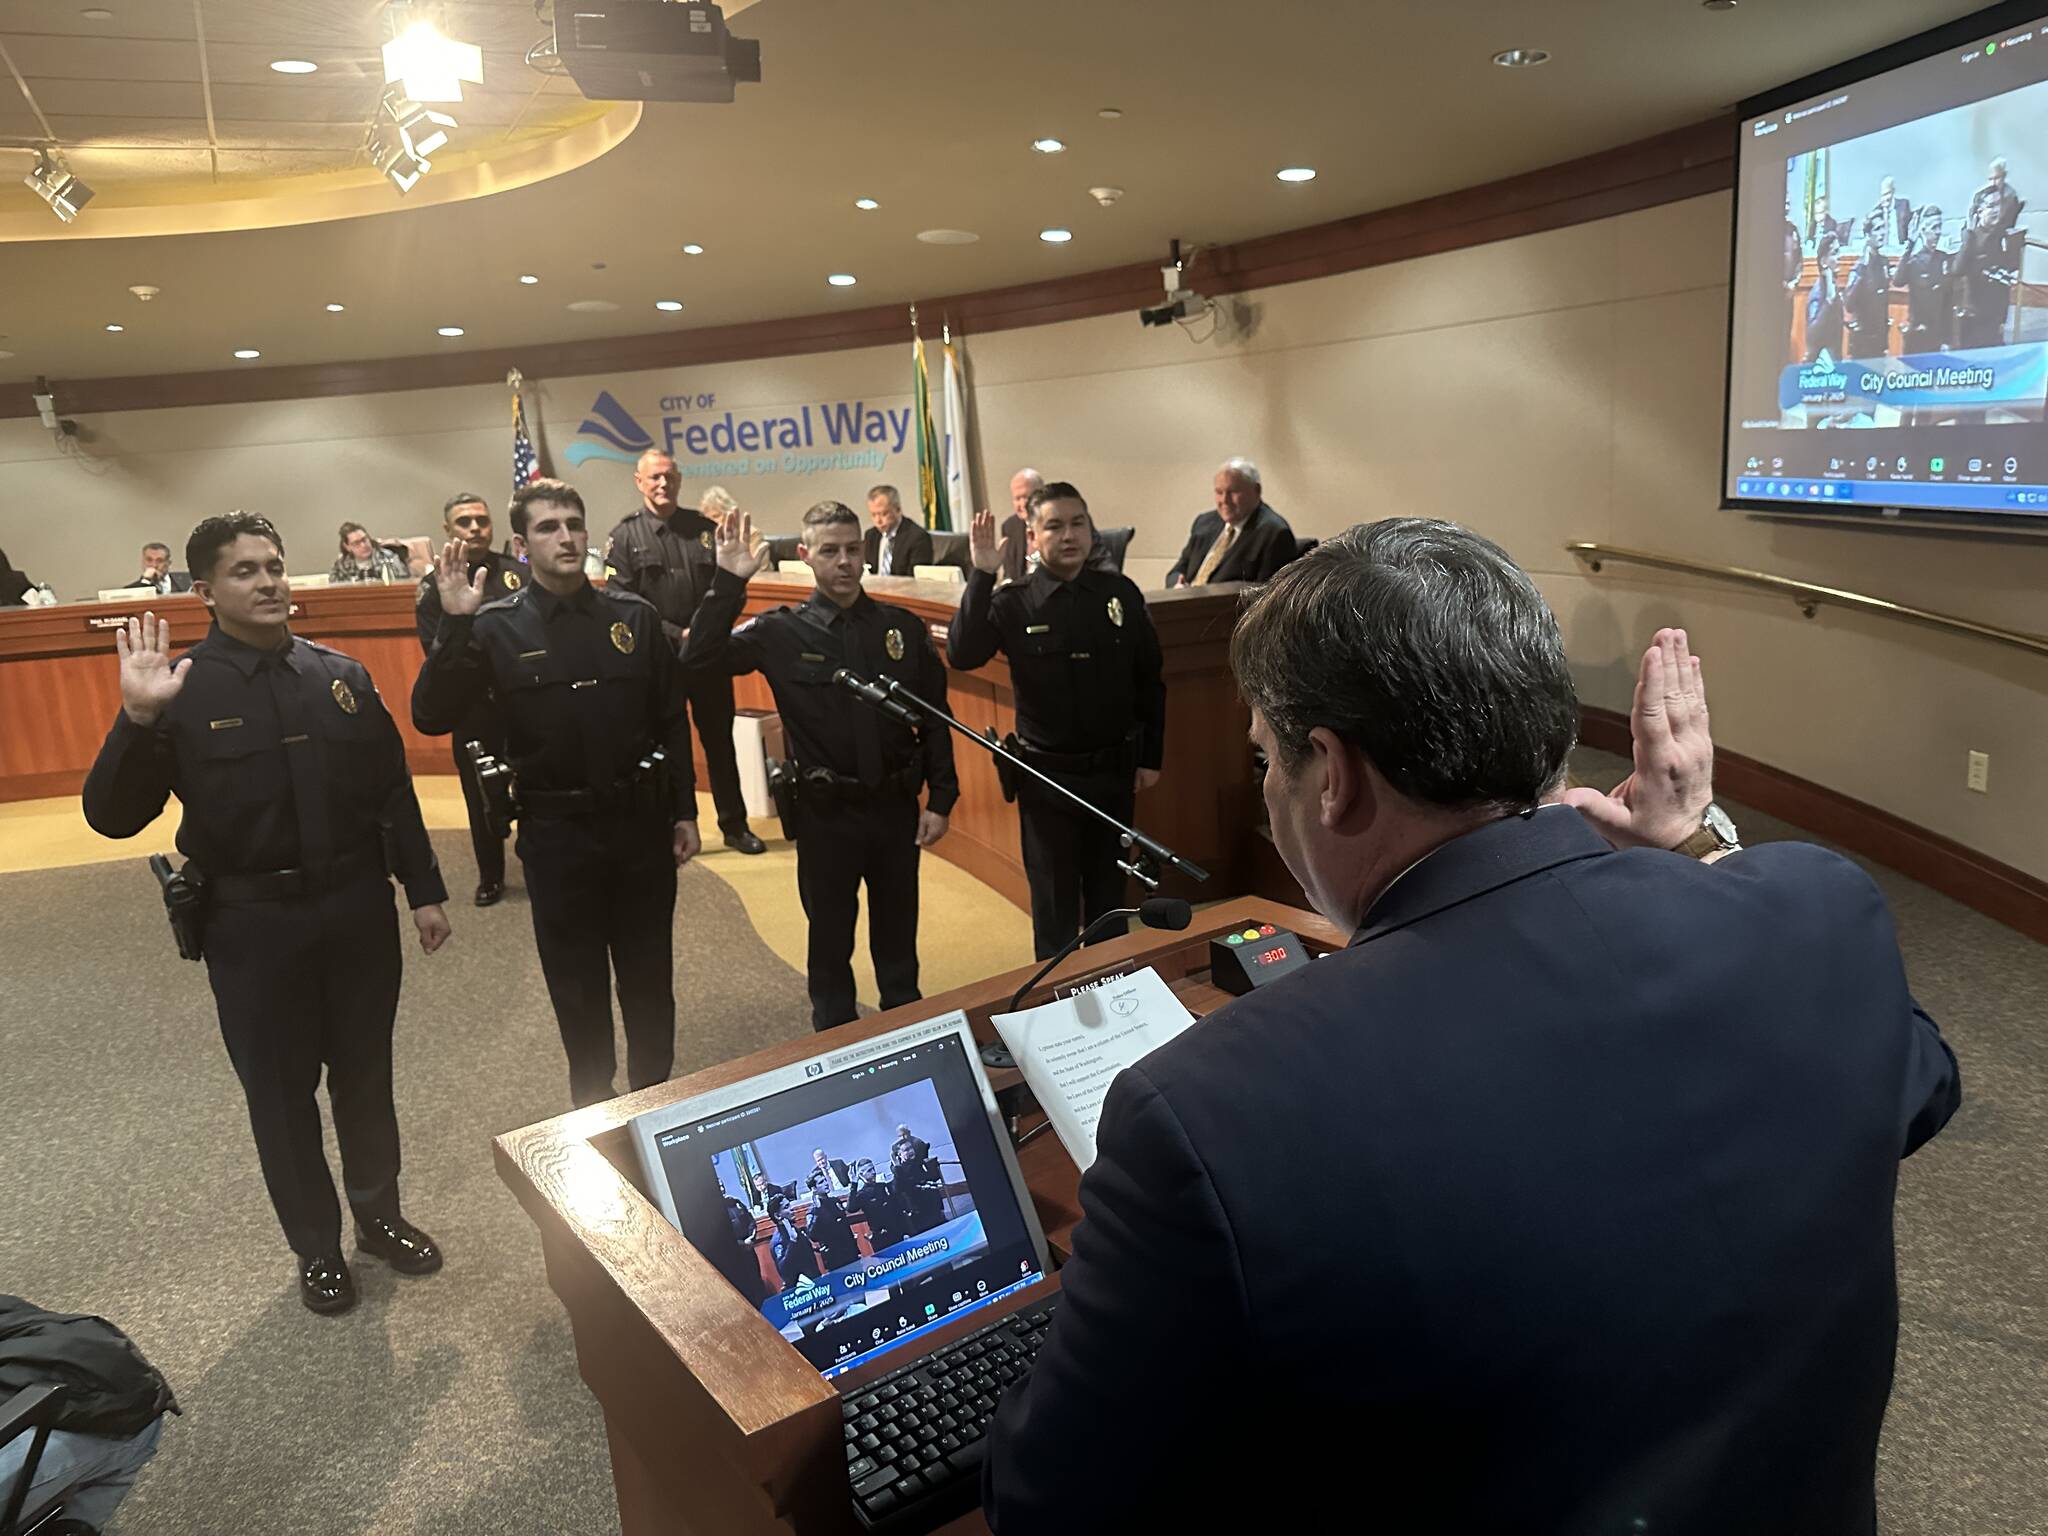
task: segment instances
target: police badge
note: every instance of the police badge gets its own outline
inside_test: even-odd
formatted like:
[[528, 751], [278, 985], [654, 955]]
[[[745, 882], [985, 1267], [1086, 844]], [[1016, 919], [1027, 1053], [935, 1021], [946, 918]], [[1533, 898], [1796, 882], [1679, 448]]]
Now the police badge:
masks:
[[518, 591], [523, 584], [520, 576], [517, 572], [507, 571], [503, 573], [503, 583], [508, 591]]
[[620, 653], [628, 655], [633, 653], [636, 643], [634, 635], [628, 625], [622, 621], [617, 621], [611, 626], [609, 631], [611, 642]]
[[359, 706], [355, 696], [349, 686], [344, 680], [338, 678], [331, 681], [331, 692], [339, 707], [348, 715], [358, 714]]
[[709, 529], [699, 533], [699, 541], [702, 547], [708, 551], [714, 548], [713, 534]]
[[1108, 599], [1106, 611], [1112, 623], [1119, 628], [1124, 624], [1124, 610], [1119, 597], [1113, 596]]
[[901, 631], [893, 627], [885, 633], [885, 650], [889, 658], [894, 661], [901, 661], [905, 654], [905, 645]]

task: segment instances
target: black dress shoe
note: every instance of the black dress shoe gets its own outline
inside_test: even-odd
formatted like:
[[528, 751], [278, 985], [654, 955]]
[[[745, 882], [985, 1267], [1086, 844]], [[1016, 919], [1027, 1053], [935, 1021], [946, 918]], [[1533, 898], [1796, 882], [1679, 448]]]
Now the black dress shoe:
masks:
[[726, 846], [743, 854], [752, 855], [764, 854], [767, 850], [766, 843], [748, 828], [742, 826], [725, 832], [724, 841]]
[[501, 882], [481, 883], [475, 890], [474, 905], [479, 908], [485, 908], [494, 905], [503, 898], [504, 886]]
[[356, 1300], [356, 1292], [351, 1274], [342, 1255], [335, 1253], [301, 1259], [299, 1280], [302, 1301], [308, 1309], [321, 1314], [339, 1313], [352, 1307]]
[[360, 1249], [383, 1259], [396, 1271], [405, 1275], [422, 1275], [431, 1273], [442, 1267], [442, 1255], [433, 1239], [400, 1217], [356, 1221], [356, 1238]]

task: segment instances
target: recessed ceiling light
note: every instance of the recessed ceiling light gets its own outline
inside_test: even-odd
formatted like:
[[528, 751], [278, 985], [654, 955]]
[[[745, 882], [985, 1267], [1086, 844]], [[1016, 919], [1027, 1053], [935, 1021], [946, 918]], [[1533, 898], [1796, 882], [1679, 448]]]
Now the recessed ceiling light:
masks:
[[1736, 8], [1737, 0], [1702, 0], [1703, 7], [1711, 11], [1722, 12], [1731, 11]]
[[345, 306], [340, 303], [328, 303], [325, 307], [326, 311], [330, 313], [339, 313], [344, 312]]
[[1494, 64], [1508, 68], [1532, 67], [1547, 62], [1551, 56], [1547, 51], [1540, 49], [1511, 48], [1495, 54], [1491, 59]]
[[1067, 146], [1062, 140], [1052, 137], [1041, 137], [1033, 140], [1031, 146], [1033, 150], [1042, 154], [1056, 154], [1064, 151]]
[[863, 197], [855, 200], [854, 206], [858, 209], [864, 211], [873, 211], [879, 208], [879, 204], [875, 199], [868, 197]]
[[269, 67], [272, 71], [288, 75], [302, 75], [314, 73], [319, 68], [316, 62], [300, 59], [280, 59], [271, 61]]
[[16, 354], [10, 351], [0, 350], [0, 361], [9, 360], [14, 358]]
[[1063, 228], [1047, 228], [1039, 231], [1039, 239], [1044, 242], [1054, 244], [1062, 244], [1071, 241], [1072, 235], [1070, 230]]
[[1303, 183], [1315, 179], [1317, 173], [1312, 167], [1287, 167], [1276, 171], [1276, 178], [1286, 183]]
[[1105, 107], [1098, 110], [1098, 117], [1105, 120], [1114, 120], [1119, 119], [1124, 115], [1121, 109], [1113, 107]]
[[121, 333], [125, 328], [119, 324], [108, 324], [103, 328], [110, 333]]
[[251, 360], [259, 358], [261, 354], [259, 350], [250, 348], [236, 349], [233, 353], [234, 357], [241, 360]]
[[687, 255], [695, 256], [703, 254], [705, 249], [702, 245], [693, 242], [682, 245], [682, 252]]
[[975, 243], [979, 240], [978, 234], [969, 231], [952, 229], [933, 229], [920, 232], [916, 237], [920, 242], [937, 245], [965, 245]]
[[524, 285], [536, 285], [540, 280], [537, 275], [529, 274], [523, 274], [518, 277], [518, 282]]
[[569, 311], [579, 313], [603, 313], [616, 311], [620, 306], [614, 301], [593, 298], [571, 301], [565, 306]]
[[437, 329], [437, 334], [445, 338], [461, 337], [465, 334], [464, 328], [457, 326], [442, 326]]
[[829, 274], [827, 280], [830, 285], [837, 287], [851, 287], [858, 281], [854, 275], [843, 273]]
[[114, 13], [109, 9], [98, 7], [84, 8], [78, 13], [81, 19], [97, 22], [111, 20]]
[[655, 302], [655, 306], [658, 310], [666, 312], [675, 312], [680, 311], [685, 307], [682, 301], [671, 299], [663, 299]]

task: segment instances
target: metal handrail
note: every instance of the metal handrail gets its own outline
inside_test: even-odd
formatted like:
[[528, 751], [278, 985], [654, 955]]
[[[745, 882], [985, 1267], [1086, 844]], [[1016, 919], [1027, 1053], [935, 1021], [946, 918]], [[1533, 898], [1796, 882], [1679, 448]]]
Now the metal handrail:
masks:
[[1790, 597], [1810, 619], [1823, 603], [1878, 614], [1999, 643], [2048, 657], [2048, 636], [2007, 629], [1862, 594], [1743, 568], [1691, 560], [1594, 542], [1570, 541], [1565, 546], [1567, 552], [1582, 560], [1597, 573], [1608, 560], [1726, 581]]

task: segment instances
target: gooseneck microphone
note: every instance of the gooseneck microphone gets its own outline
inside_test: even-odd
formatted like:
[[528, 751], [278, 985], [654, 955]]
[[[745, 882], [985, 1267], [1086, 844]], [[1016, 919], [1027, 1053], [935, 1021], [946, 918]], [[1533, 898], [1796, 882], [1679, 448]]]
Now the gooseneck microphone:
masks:
[[914, 727], [921, 723], [915, 712], [892, 697], [886, 689], [843, 668], [834, 671], [831, 680], [834, 684], [854, 694], [865, 702], [902, 723]]
[[1042, 965], [1038, 970], [1012, 997], [1005, 1012], [1015, 1012], [1023, 998], [1050, 970], [1112, 923], [1135, 916], [1147, 927], [1177, 931], [1186, 929], [1191, 923], [1192, 907], [1185, 899], [1152, 895], [1135, 908], [1120, 908], [1103, 914], [1083, 929]]

